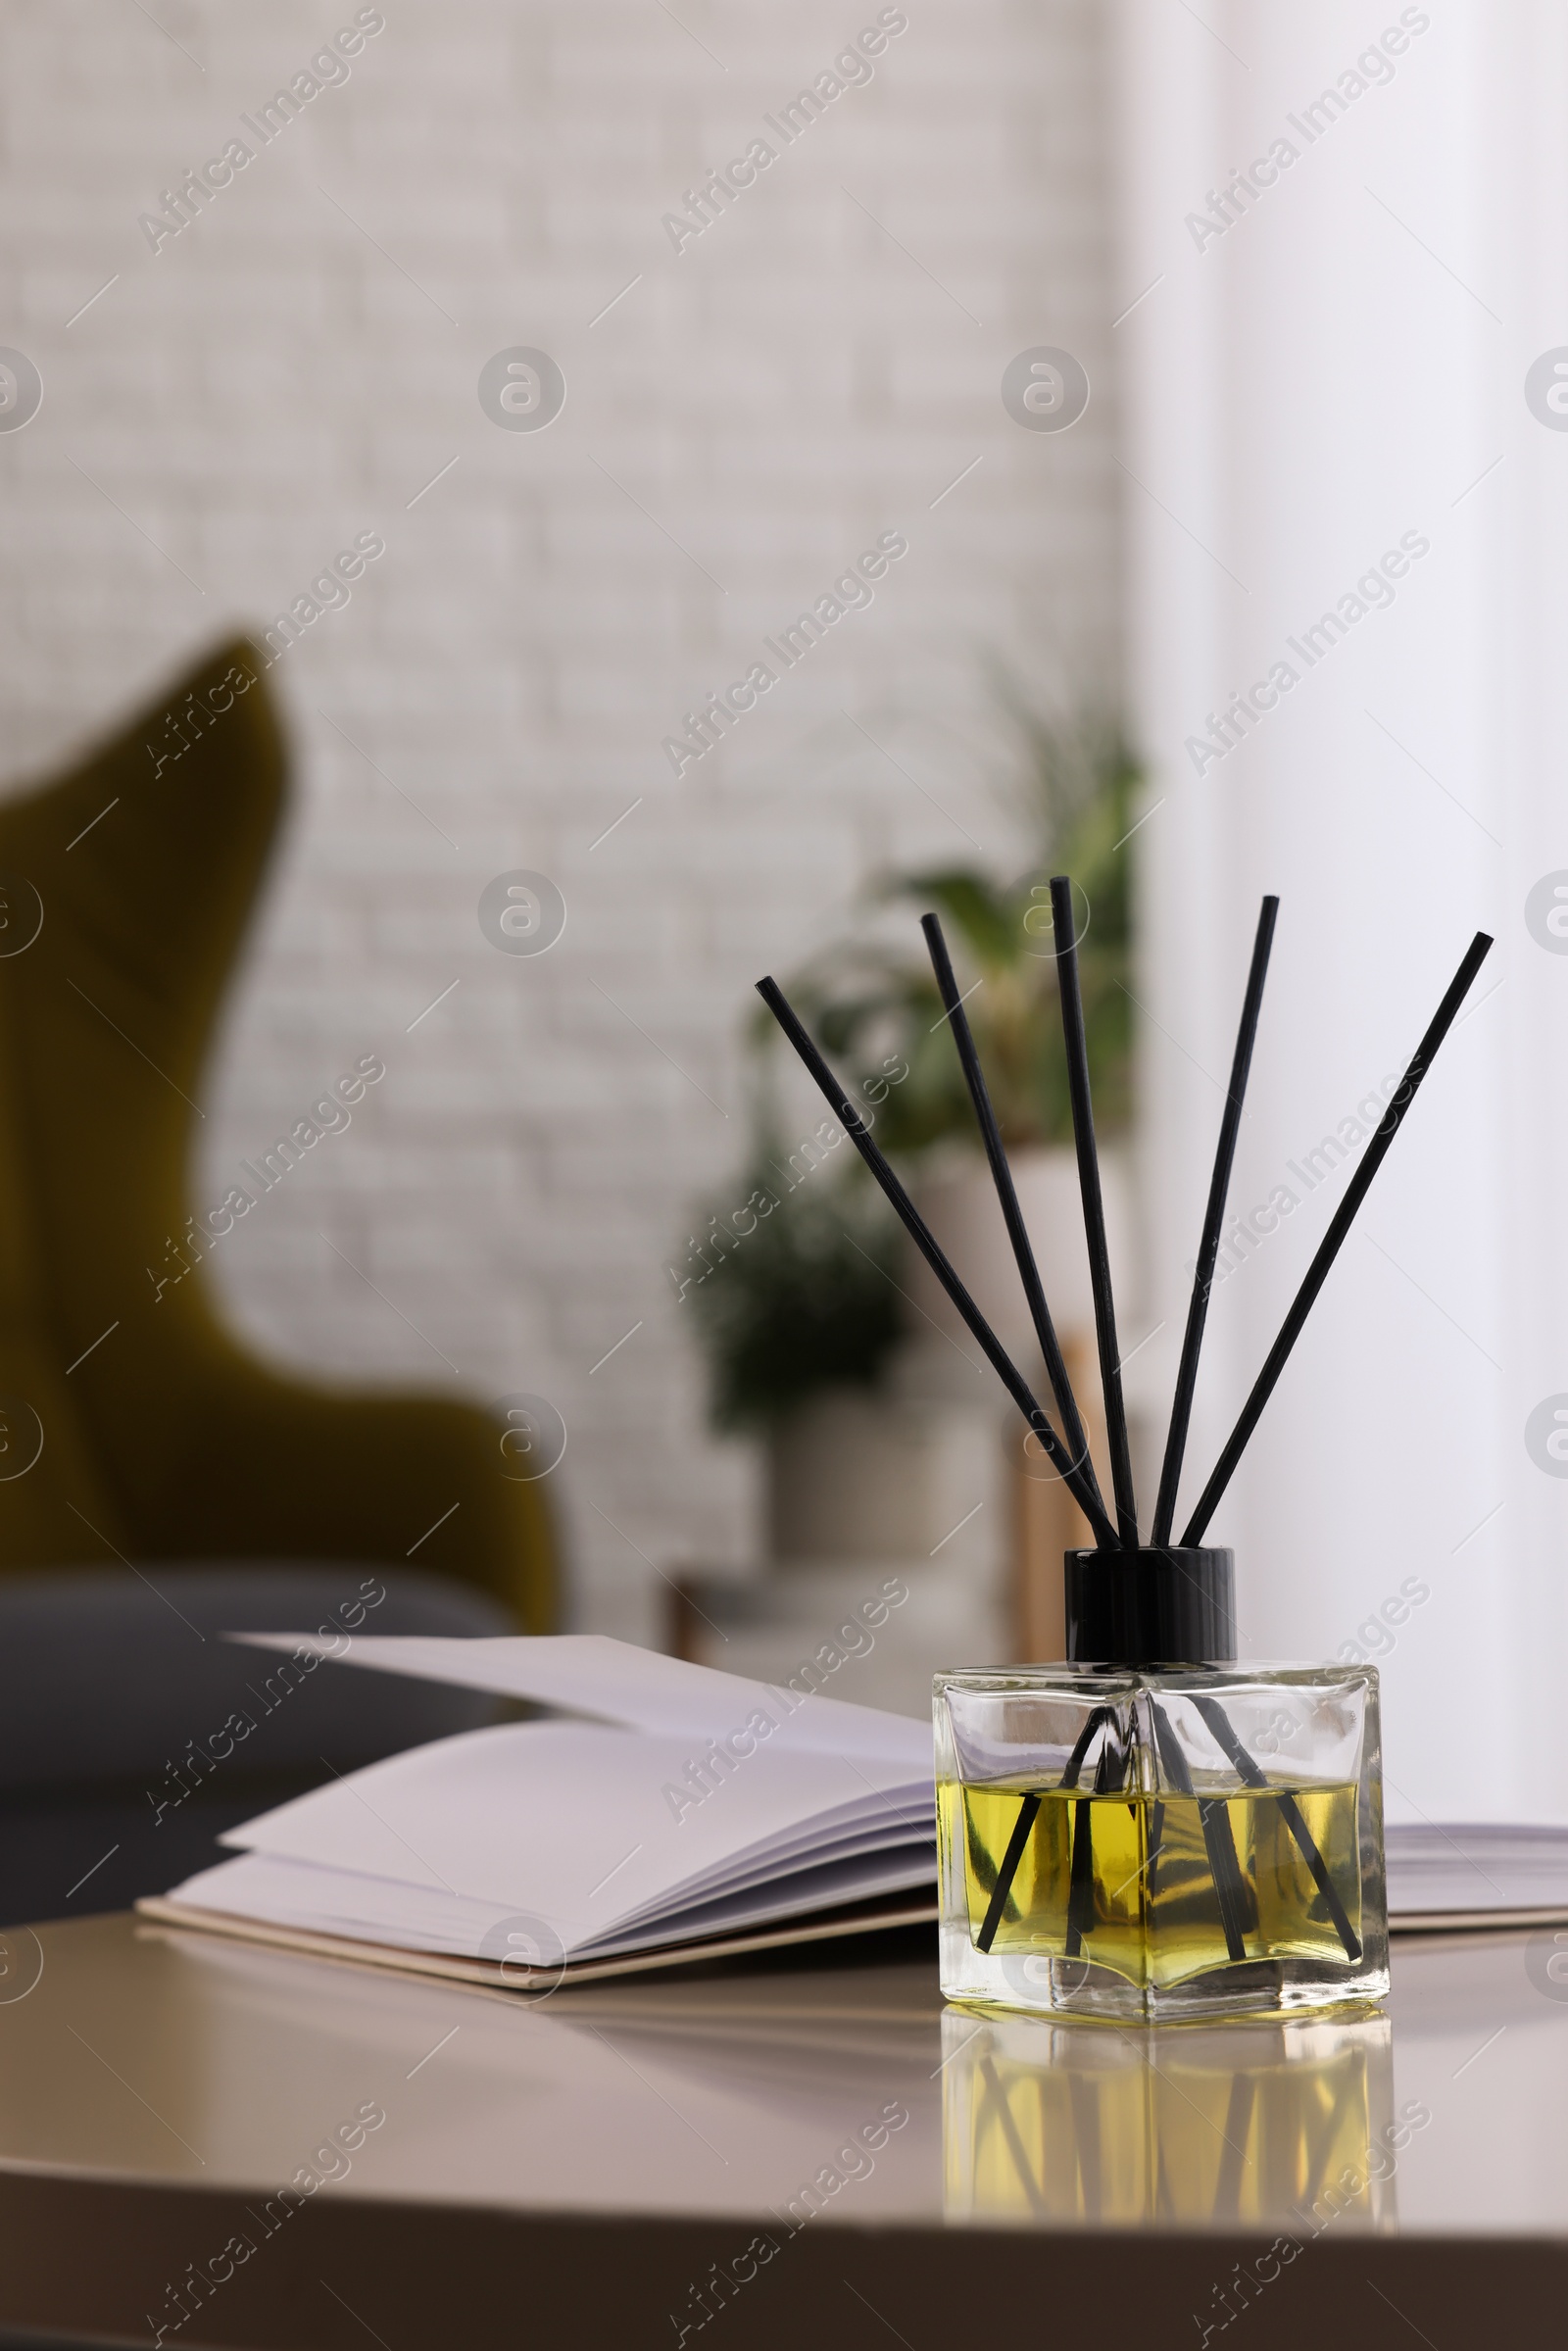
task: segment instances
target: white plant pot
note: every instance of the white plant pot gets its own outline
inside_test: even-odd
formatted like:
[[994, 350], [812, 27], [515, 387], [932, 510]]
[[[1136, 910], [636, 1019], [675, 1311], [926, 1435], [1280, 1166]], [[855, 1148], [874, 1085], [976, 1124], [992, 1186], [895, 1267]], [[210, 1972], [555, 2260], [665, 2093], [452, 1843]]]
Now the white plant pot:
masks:
[[838, 1387], [812, 1397], [770, 1432], [767, 1453], [768, 1548], [777, 1565], [927, 1562], [936, 1557], [943, 1571], [982, 1580], [994, 1572], [1004, 1540], [1005, 1504], [992, 1397], [957, 1404]]
[[[978, 1154], [970, 1165], [925, 1179], [916, 1190], [916, 1203], [932, 1232], [1007, 1352], [1021, 1365], [1039, 1360], [1035, 1333], [989, 1167]], [[1016, 1191], [1055, 1330], [1063, 1342], [1093, 1337], [1094, 1311], [1075, 1152], [1065, 1148], [1037, 1148], [1009, 1155]], [[1119, 1329], [1124, 1335], [1137, 1319], [1140, 1285], [1134, 1255], [1134, 1223], [1129, 1166], [1120, 1148], [1100, 1151], [1102, 1192]], [[943, 1333], [973, 1348], [963, 1321], [912, 1243], [906, 1242], [904, 1286], [916, 1305]], [[924, 1327], [915, 1318], [913, 1336]]]

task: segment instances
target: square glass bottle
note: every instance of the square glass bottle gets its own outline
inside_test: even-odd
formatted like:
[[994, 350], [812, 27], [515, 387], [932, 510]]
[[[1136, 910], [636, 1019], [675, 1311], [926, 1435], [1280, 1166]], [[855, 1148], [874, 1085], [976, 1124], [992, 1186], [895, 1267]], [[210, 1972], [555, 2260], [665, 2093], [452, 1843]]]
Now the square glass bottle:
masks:
[[950, 2000], [1127, 2023], [1295, 2012], [1379, 1999], [1389, 1989], [1377, 1671], [1337, 1665], [1235, 1666], [1229, 1551], [1176, 1549], [1067, 1554], [1069, 1663], [937, 1676], [935, 1692], [943, 1991]]

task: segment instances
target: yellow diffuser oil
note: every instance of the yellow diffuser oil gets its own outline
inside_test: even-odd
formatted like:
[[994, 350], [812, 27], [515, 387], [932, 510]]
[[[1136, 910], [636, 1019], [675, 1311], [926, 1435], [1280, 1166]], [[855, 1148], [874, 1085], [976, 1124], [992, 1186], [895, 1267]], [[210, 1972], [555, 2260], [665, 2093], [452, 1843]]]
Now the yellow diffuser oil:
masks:
[[[1338, 1964], [1348, 1956], [1335, 1919], [1285, 1821], [1276, 1792], [1250, 1789], [1207, 1797], [1066, 1793], [1058, 1788], [965, 1788], [954, 1782], [942, 1790], [943, 1812], [958, 1814], [943, 1832], [961, 1839], [971, 1935], [979, 1935], [995, 1898], [999, 1875], [1026, 1794], [1039, 1805], [990, 1944], [993, 1950], [1093, 1960], [1135, 1983], [1170, 1987], [1231, 1962], [1233, 1934], [1246, 1959], [1300, 1958]], [[1354, 1784], [1313, 1788], [1279, 1786], [1294, 1798], [1359, 1942], [1360, 1876]], [[1232, 1915], [1227, 1919], [1209, 1855], [1216, 1841], [1234, 1858]]]

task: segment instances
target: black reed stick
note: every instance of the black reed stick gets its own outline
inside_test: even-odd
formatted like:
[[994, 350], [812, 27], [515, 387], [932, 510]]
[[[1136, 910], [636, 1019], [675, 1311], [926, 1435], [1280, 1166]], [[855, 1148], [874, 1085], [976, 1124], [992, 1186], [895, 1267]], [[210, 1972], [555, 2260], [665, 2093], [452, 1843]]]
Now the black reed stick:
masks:
[[861, 1157], [1002, 1380], [1090, 1523], [1100, 1547], [1113, 1547], [1117, 1538], [1102, 1506], [1063, 1445], [1039, 1403], [996, 1337], [869, 1134], [862, 1117], [831, 1070], [774, 980], [769, 975], [756, 984], [759, 992], [827, 1100]]
[[1073, 1820], [1063, 1954], [1068, 1959], [1079, 1958], [1084, 1935], [1094, 1930], [1093, 1845], [1092, 1803], [1080, 1797], [1072, 1804]]
[[[1005, 1905], [1043, 1797], [1031, 1791], [1022, 1797], [1018, 1814], [996, 1880], [988, 1909], [975, 1942], [981, 1953], [989, 1952], [1004, 1915]], [[1064, 1789], [1076, 1788], [1088, 1749], [1097, 1731], [1110, 1719], [1110, 1710], [1102, 1705], [1092, 1708], [1084, 1721], [1057, 1785]]]
[[[1073, 1825], [1063, 1956], [1070, 1959], [1080, 1956], [1084, 1937], [1094, 1932], [1096, 1921], [1093, 1841], [1093, 1802], [1080, 1798], [1073, 1805]], [[1116, 1753], [1108, 1734], [1100, 1754], [1094, 1786], [1096, 1794], [1107, 1793], [1120, 1787], [1124, 1758]]]
[[1113, 1301], [1091, 1098], [1087, 1050], [1072, 916], [1071, 885], [1067, 876], [1054, 876], [1050, 883], [1060, 1002], [1108, 1442], [1119, 1537], [1123, 1548], [1138, 1548], [1139, 1538], [1126, 1417], [1122, 1394]]
[[999, 1870], [989, 1904], [976, 1940], [977, 1947], [983, 1954], [990, 1951], [999, 1928], [1042, 1800], [1038, 1793], [1031, 1792], [1024, 1795]]
[[1425, 1076], [1494, 941], [1478, 931], [1425, 1034], [1382, 1121], [1366, 1149], [1222, 1453], [1181, 1539], [1183, 1545], [1198, 1545], [1246, 1447], [1356, 1213]]
[[[1245, 1931], [1248, 1923], [1245, 1886], [1224, 1798], [1197, 1798], [1197, 1807], [1230, 1962], [1246, 1960]], [[1185, 1755], [1164, 1711], [1156, 1703], [1152, 1709], [1156, 1745], [1167, 1781], [1178, 1794], [1193, 1800], [1196, 1792]]]
[[990, 1164], [992, 1175], [1069, 1449], [1097, 1494], [1102, 1500], [1086, 1435], [1049, 1308], [997, 1120], [938, 916], [933, 912], [924, 915], [921, 925]]
[[1293, 1793], [1273, 1787], [1264, 1771], [1245, 1747], [1218, 1699], [1196, 1693], [1192, 1701], [1240, 1778], [1251, 1789], [1272, 1793], [1320, 1893], [1350, 1963], [1360, 1960], [1361, 1947], [1320, 1850], [1309, 1832]]
[[1164, 1547], [1170, 1540], [1203, 1333], [1279, 903], [1277, 897], [1267, 895], [1262, 900], [1215, 1158], [1177, 1377], [1152, 1536], [1152, 1544]]

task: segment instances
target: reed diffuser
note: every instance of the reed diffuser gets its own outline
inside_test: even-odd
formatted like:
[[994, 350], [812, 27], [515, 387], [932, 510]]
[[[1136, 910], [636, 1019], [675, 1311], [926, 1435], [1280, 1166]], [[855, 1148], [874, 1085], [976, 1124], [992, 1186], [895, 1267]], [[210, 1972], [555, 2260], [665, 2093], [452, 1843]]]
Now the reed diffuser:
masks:
[[1279, 904], [1263, 899], [1215, 1155], [1149, 1543], [1140, 1535], [1102, 1202], [1069, 880], [1051, 882], [1055, 956], [1107, 1437], [1111, 1503], [1104, 1500], [1015, 1193], [1004, 1148], [937, 916], [921, 923], [1034, 1324], [1059, 1429], [1005, 1352], [774, 980], [758, 988], [1084, 1514], [1095, 1542], [1064, 1556], [1067, 1662], [937, 1675], [935, 1700], [944, 1992], [953, 2001], [1128, 2022], [1309, 2010], [1380, 1998], [1389, 1984], [1377, 1673], [1371, 1666], [1237, 1666], [1233, 1553], [1202, 1539], [1364, 1198], [1493, 942], [1477, 933], [1366, 1149], [1178, 1543], [1171, 1540], [1206, 1312]]

